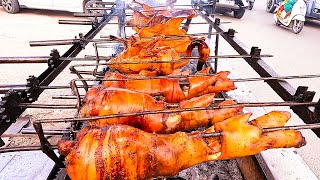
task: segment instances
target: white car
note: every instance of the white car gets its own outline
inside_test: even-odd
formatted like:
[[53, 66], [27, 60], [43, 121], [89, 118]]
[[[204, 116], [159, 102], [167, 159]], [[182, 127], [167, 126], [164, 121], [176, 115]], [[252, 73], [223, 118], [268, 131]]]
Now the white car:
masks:
[[22, 8], [30, 8], [41, 9], [56, 10], [60, 10], [74, 12], [84, 12], [85, 8], [86, 7], [90, 7], [91, 4], [92, 6], [92, 0], [0, 0], [0, 3], [5, 11], [9, 13], [18, 13], [21, 7]]

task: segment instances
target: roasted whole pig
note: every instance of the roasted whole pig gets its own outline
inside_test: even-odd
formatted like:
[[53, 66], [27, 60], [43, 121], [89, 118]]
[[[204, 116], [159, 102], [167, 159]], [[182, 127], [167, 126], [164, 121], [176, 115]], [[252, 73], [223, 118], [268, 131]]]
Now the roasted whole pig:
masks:
[[239, 115], [218, 123], [204, 132], [208, 133], [217, 131], [223, 134], [219, 137], [202, 136], [203, 132], [198, 132], [189, 133], [179, 132], [169, 135], [165, 135], [151, 134], [129, 126], [123, 125], [109, 126], [101, 128], [86, 127], [78, 133], [76, 141], [61, 140], [58, 144], [58, 148], [60, 153], [66, 156], [66, 171], [70, 178], [78, 180], [97, 179], [146, 179], [154, 177], [168, 177], [176, 175], [180, 171], [188, 168], [199, 163], [215, 160], [236, 158], [255, 154], [267, 149], [274, 148], [302, 147], [306, 142], [300, 132], [294, 130], [263, 133], [261, 127], [269, 127], [268, 122], [273, 126], [280, 126], [291, 117], [287, 112], [276, 112], [266, 116], [262, 116], [260, 120], [255, 121], [255, 123], [249, 124], [248, 121], [250, 114]]
[[[153, 114], [139, 115], [124, 117], [102, 119], [89, 121], [89, 124], [93, 126], [97, 126], [101, 127], [114, 124], [124, 124], [139, 128], [147, 132], [160, 133], [169, 133], [202, 127], [206, 127], [220, 121], [224, 120], [237, 114], [243, 109], [240, 106], [236, 108], [231, 108], [211, 110], [187, 111], [179, 113], [161, 114]], [[157, 101], [151, 96], [146, 94], [140, 93], [125, 89], [117, 88], [106, 88], [99, 91], [98, 95], [93, 99], [89, 101], [81, 108], [80, 113], [82, 117], [99, 116], [126, 113], [135, 113], [147, 111], [166, 110], [166, 103], [161, 101]], [[203, 107], [207, 107], [213, 102], [214, 94], [207, 94], [205, 95], [180, 102], [180, 108]], [[235, 103], [230, 99], [219, 104], [221, 105], [231, 105]]]
[[[164, 97], [164, 101], [170, 103], [176, 103], [186, 99], [190, 99], [204, 94], [226, 92], [236, 89], [235, 85], [231, 80], [226, 77], [230, 73], [226, 71], [223, 71], [211, 76], [207, 76], [189, 77], [187, 79], [189, 83], [189, 89], [184, 90], [180, 87], [178, 79], [157, 79], [135, 80], [122, 80], [112, 81], [103, 81], [100, 86], [96, 86], [90, 89], [86, 94], [84, 98], [84, 103], [95, 97], [98, 93], [99, 89], [103, 89], [105, 87], [110, 87], [121, 88], [143, 93], [148, 94], [152, 96], [160, 95]], [[124, 75], [119, 73], [113, 72], [107, 72], [104, 77], [104, 79], [117, 79], [140, 78], [145, 78], [148, 76], [132, 75]], [[196, 73], [199, 75], [204, 74], [205, 76], [209, 74], [210, 67]]]

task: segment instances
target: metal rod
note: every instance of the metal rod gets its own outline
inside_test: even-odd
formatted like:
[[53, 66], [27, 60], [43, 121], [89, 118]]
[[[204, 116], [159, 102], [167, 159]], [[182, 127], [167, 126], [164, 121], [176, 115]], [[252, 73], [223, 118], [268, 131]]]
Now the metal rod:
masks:
[[84, 20], [59, 20], [58, 23], [61, 24], [68, 24], [83, 25], [91, 25], [95, 22], [92, 21]]
[[113, 2], [109, 2], [99, 1], [95, 1], [95, 4], [106, 5], [115, 5], [115, 3]]
[[[31, 56], [27, 57], [0, 57], [0, 64], [3, 63], [48, 63], [48, 58], [49, 60], [50, 56]], [[62, 57], [58, 60], [65, 61], [96, 61], [98, 57], [94, 56], [86, 55], [85, 58], [66, 58]], [[253, 56], [249, 55], [218, 55], [216, 56], [209, 56], [209, 59], [218, 58], [249, 58]], [[176, 62], [180, 62], [183, 60], [174, 60], [170, 61], [158, 61], [138, 62], [124, 62], [114, 63], [117, 64], [125, 64], [154, 63], [162, 63], [169, 62], [167, 63]], [[113, 58], [115, 58], [111, 56], [98, 56], [99, 60], [109, 60]], [[198, 57], [192, 56], [189, 56], [185, 57], [181, 57], [181, 59], [187, 59], [196, 60], [200, 58]], [[259, 56], [261, 57], [273, 57], [272, 55], [264, 54]], [[98, 48], [103, 47], [103, 45], [97, 45]], [[112, 46], [108, 46], [108, 48], [110, 47]]]
[[[216, 76], [216, 74], [203, 74], [205, 75], [199, 74], [194, 74], [192, 75], [180, 75], [164, 76], [160, 76], [140, 77], [129, 77], [125, 79], [111, 78], [107, 79], [103, 78], [89, 78], [75, 79], [73, 80], [80, 81], [84, 80], [87, 81], [121, 81], [136, 80], [140, 80], [159, 79], [176, 79], [192, 77], [197, 77], [212, 76]], [[230, 79], [230, 80], [234, 82], [241, 82], [254, 81], [258, 81], [265, 80], [263, 81], [272, 80], [292, 79], [296, 79], [303, 78], [301, 79], [308, 78], [316, 78], [320, 77], [320, 74], [315, 74], [317, 75], [307, 75], [293, 76], [289, 76], [269, 77], [264, 77], [252, 78], [248, 78]]]
[[[312, 129], [316, 129], [320, 128], [320, 123], [317, 123], [313, 124], [300, 125], [290, 126], [285, 126], [270, 128], [263, 128], [262, 131], [264, 133], [272, 132], [276, 131], [287, 130], [297, 130]], [[42, 149], [41, 146], [24, 146], [20, 147], [12, 147], [0, 148], [0, 153], [14, 152], [17, 151], [31, 151], [40, 150]], [[218, 137], [223, 135], [223, 132], [213, 132], [211, 133], [192, 134], [189, 136], [200, 136], [204, 138], [213, 137]], [[55, 145], [50, 148], [54, 149], [57, 149], [58, 147]]]
[[[44, 130], [44, 134], [47, 135], [51, 135], [49, 136], [56, 135], [61, 135], [70, 133], [70, 131], [60, 131], [48, 130]], [[35, 134], [38, 138], [38, 136], [35, 130], [25, 130], [22, 132], [20, 132], [24, 134], [22, 135], [31, 135]]]
[[76, 107], [76, 105], [70, 104], [60, 105], [62, 104], [35, 104], [25, 103], [21, 103], [17, 105], [18, 107], [29, 108], [42, 108], [57, 109], [75, 109]]
[[[16, 152], [17, 151], [31, 151], [42, 150], [41, 146], [21, 146], [19, 147], [12, 147], [0, 148], [0, 153]], [[50, 147], [53, 149], [57, 149], [58, 148], [55, 144], [55, 146]]]
[[[101, 17], [106, 16], [104, 14], [100, 13], [74, 13], [74, 16], [77, 17]], [[112, 14], [114, 15], [108, 15], [111, 16], [119, 16], [116, 14]], [[132, 14], [126, 14], [126, 16], [132, 16]]]
[[101, 116], [88, 117], [76, 118], [67, 118], [51, 119], [47, 119], [37, 120], [34, 122], [39, 123], [45, 123], [64, 122], [82, 121], [99, 120], [97, 119], [115, 118], [133, 116], [137, 116], [141, 115], [152, 114], [173, 113], [178, 113], [188, 111], [210, 110], [219, 109], [231, 108], [248, 107], [258, 107], [279, 106], [312, 106], [317, 105], [318, 102], [261, 102], [257, 103], [240, 103], [232, 105], [214, 106], [203, 107], [185, 108], [163, 110], [151, 111], [137, 112], [133, 113], [113, 114]]
[[[176, 79], [192, 77], [214, 76], [216, 74], [211, 74], [203, 75], [196, 74], [192, 75], [185, 75], [165, 76], [161, 76], [141, 77], [132, 77], [124, 79], [111, 78], [107, 79], [103, 78], [83, 78], [73, 79], [76, 81], [120, 81], [139, 80], [160, 79]], [[319, 78], [320, 74], [316, 74], [314, 75], [310, 75], [290, 76], [268, 77], [248, 78], [230, 79], [231, 81], [235, 82], [239, 82], [260, 81], [277, 80], [292, 79], [296, 79], [315, 78]], [[28, 87], [24, 84], [17, 84], [13, 85], [0, 85], [0, 91], [4, 91], [5, 92], [11, 89], [18, 90], [24, 90]], [[41, 89], [57, 89], [72, 88], [69, 86], [39, 86], [36, 88]], [[78, 88], [83, 88], [85, 87], [81, 85], [77, 85]], [[95, 66], [95, 64], [91, 64], [93, 65], [87, 65], [90, 66]], [[88, 85], [88, 87], [92, 87], [92, 85]]]
[[[165, 35], [165, 38], [178, 37], [183, 37], [198, 36], [204, 36], [210, 34], [205, 32], [204, 33], [200, 33], [184, 34], [177, 34], [169, 35]], [[161, 37], [158, 35], [154, 36], [149, 36], [139, 37], [142, 38], [150, 38]], [[101, 35], [100, 38], [108, 38], [111, 36], [109, 35]], [[212, 32], [211, 35], [214, 35], [223, 33], [225, 32]]]
[[[229, 59], [238, 58], [252, 58], [252, 56], [248, 54], [249, 55], [217, 55], [209, 56], [208, 59], [223, 58]], [[152, 63], [171, 62], [180, 62], [183, 60], [177, 60], [165, 61], [161, 61], [153, 60], [155, 61], [151, 61], [133, 62], [117, 62], [117, 64], [137, 64], [141, 63], [141, 64], [145, 62], [148, 63]], [[181, 59], [197, 60], [201, 57], [193, 56], [184, 56], [186, 57], [181, 57]], [[99, 56], [99, 60], [109, 60], [115, 57], [109, 56]], [[84, 59], [96, 60], [97, 57], [92, 55], [85, 55], [85, 57]], [[273, 57], [273, 55], [265, 54], [263, 54], [259, 56], [262, 57]], [[208, 63], [208, 60], [207, 61]]]
[[[73, 95], [56, 95], [51, 97], [53, 98], [51, 99], [77, 99], [77, 97]], [[85, 95], [80, 95], [81, 98], [85, 97], [83, 96]]]
[[86, 10], [111, 10], [111, 8], [109, 7], [86, 7]]
[[49, 58], [48, 56], [37, 56], [39, 57], [33, 56], [35, 57], [0, 57], [0, 64], [5, 63], [47, 63]]
[[65, 39], [63, 40], [52, 40], [34, 41], [30, 41], [29, 44], [31, 47], [40, 46], [47, 46], [64, 45], [79, 44], [83, 42], [106, 42], [115, 41], [111, 39]]
[[[317, 123], [313, 124], [300, 125], [292, 126], [285, 126], [270, 128], [263, 128], [262, 131], [264, 133], [273, 132], [273, 131], [290, 130], [295, 130], [312, 129], [319, 129], [320, 127], [320, 123]], [[199, 136], [199, 135], [205, 138], [208, 137], [217, 137], [223, 135], [223, 132], [213, 132], [211, 133], [205, 133], [190, 135], [193, 136]]]

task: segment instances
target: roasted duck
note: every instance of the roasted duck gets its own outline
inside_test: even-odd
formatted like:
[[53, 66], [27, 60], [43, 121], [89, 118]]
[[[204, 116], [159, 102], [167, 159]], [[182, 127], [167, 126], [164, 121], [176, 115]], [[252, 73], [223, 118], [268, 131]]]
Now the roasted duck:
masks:
[[[205, 94], [214, 93], [227, 92], [236, 88], [234, 84], [231, 80], [226, 77], [230, 73], [226, 71], [222, 71], [215, 75], [209, 76], [188, 77], [189, 88], [184, 90], [180, 87], [178, 79], [157, 79], [135, 80], [129, 80], [105, 81], [99, 86], [92, 87], [86, 94], [84, 98], [84, 103], [95, 97], [98, 93], [99, 89], [102, 89], [106, 87], [110, 87], [121, 88], [143, 93], [148, 94], [152, 96], [160, 95], [164, 97], [164, 101], [170, 103], [176, 103], [186, 99], [190, 99]], [[119, 73], [112, 72], [107, 72], [104, 77], [104, 79], [117, 79], [140, 78], [145, 78], [148, 76], [132, 75], [123, 75]], [[209, 67], [197, 73], [199, 75], [203, 74], [208, 75], [210, 67]]]
[[294, 130], [263, 133], [260, 126], [269, 127], [268, 122], [279, 127], [283, 125], [283, 117], [286, 122], [289, 119], [288, 112], [275, 112], [275, 113], [260, 117], [264, 120], [257, 120], [255, 125], [251, 125], [247, 122], [251, 114], [239, 115], [219, 123], [205, 131], [206, 133], [217, 131], [222, 133], [222, 137], [203, 137], [199, 131], [188, 134], [183, 132], [179, 132], [169, 135], [163, 135], [151, 134], [132, 127], [123, 125], [111, 126], [100, 128], [86, 127], [78, 133], [76, 141], [61, 140], [58, 144], [58, 148], [60, 153], [66, 156], [66, 171], [70, 178], [78, 180], [97, 179], [146, 179], [154, 177], [168, 177], [176, 175], [180, 171], [202, 162], [223, 159], [227, 159], [241, 157], [255, 154], [270, 148], [291, 147], [301, 147], [306, 143], [300, 132]]
[[[186, 112], [165, 114], [153, 114], [139, 115], [124, 117], [102, 119], [90, 121], [89, 124], [93, 126], [97, 126], [101, 127], [114, 124], [124, 124], [139, 128], [147, 132], [162, 133], [168, 133], [208, 126], [231, 117], [239, 113], [242, 109], [242, 107], [235, 108], [211, 110], [187, 111]], [[150, 111], [163, 110], [167, 109], [166, 105], [167, 104], [161, 101], [157, 101], [151, 96], [146, 94], [140, 93], [125, 89], [115, 88], [106, 88], [99, 91], [98, 95], [88, 102], [81, 108], [80, 113], [82, 117], [99, 116], [124, 113], [138, 113], [146, 111]], [[180, 108], [203, 107], [207, 107], [213, 102], [214, 94], [207, 94], [205, 95], [180, 102]], [[230, 105], [235, 103], [230, 99], [219, 104], [221, 105]]]

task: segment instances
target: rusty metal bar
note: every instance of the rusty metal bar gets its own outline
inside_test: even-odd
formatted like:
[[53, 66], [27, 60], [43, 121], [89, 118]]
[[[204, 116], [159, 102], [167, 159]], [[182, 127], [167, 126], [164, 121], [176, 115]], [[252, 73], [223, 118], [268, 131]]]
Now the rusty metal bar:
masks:
[[[12, 147], [0, 148], [0, 153], [16, 152], [17, 151], [32, 151], [41, 150], [41, 146], [20, 146], [18, 147]], [[59, 147], [55, 146], [52, 146], [52, 149], [56, 149]]]
[[[160, 79], [176, 79], [192, 77], [198, 77], [213, 76], [217, 76], [217, 74], [204, 74], [206, 75], [198, 74], [195, 74], [191, 75], [180, 75], [164, 76], [160, 76], [140, 77], [129, 77], [125, 79], [111, 78], [106, 78], [108, 79], [102, 78], [91, 78], [73, 79], [76, 81], [119, 81], [138, 80]], [[260, 81], [281, 80], [285, 79], [312, 78], [316, 78], [320, 77], [320, 74], [315, 74], [317, 75], [310, 75], [292, 76], [288, 76], [268, 77], [264, 77], [252, 78], [248, 78], [230, 79], [230, 80], [234, 82], [241, 82], [256, 81]]]
[[[73, 95], [56, 95], [52, 96], [52, 99], [77, 99], [77, 97]], [[85, 97], [83, 96], [85, 95], [80, 95], [81, 98]]]
[[27, 108], [40, 108], [57, 109], [76, 109], [76, 105], [72, 104], [63, 104], [65, 105], [59, 104], [37, 104], [25, 103], [21, 103], [17, 105], [18, 107]]
[[85, 42], [89, 43], [90, 42], [108, 42], [113, 41], [115, 40], [107, 39], [65, 39], [63, 40], [52, 40], [34, 41], [30, 41], [29, 44], [31, 47], [38, 46], [50, 46], [63, 45], [80, 44]]
[[[74, 13], [74, 16], [77, 17], [104, 17], [105, 15], [104, 14], [96, 13]], [[119, 16], [115, 14], [111, 15], [109, 16]], [[128, 14], [125, 16], [132, 16], [132, 14]]]
[[36, 120], [35, 123], [50, 123], [63, 122], [84, 121], [96, 120], [100, 119], [115, 118], [133, 116], [137, 116], [149, 114], [153, 114], [172, 113], [178, 113], [188, 111], [210, 110], [221, 109], [229, 108], [250, 107], [260, 107], [281, 106], [291, 106], [289, 107], [296, 106], [315, 106], [319, 103], [317, 102], [260, 102], [256, 103], [240, 103], [232, 105], [215, 106], [201, 107], [188, 108], [170, 109], [163, 110], [149, 111], [130, 113], [117, 114], [113, 114], [101, 116], [88, 117], [76, 118], [66, 118], [52, 119], [48, 119]]
[[61, 24], [68, 24], [83, 25], [91, 25], [95, 22], [92, 21], [84, 20], [59, 20], [58, 23]]
[[5, 63], [47, 63], [49, 58], [48, 56], [40, 56], [36, 57], [36, 56], [34, 57], [0, 57], [0, 64]]
[[[295, 130], [312, 129], [319, 129], [320, 127], [320, 123], [317, 123], [313, 124], [301, 125], [289, 126], [285, 126], [269, 128], [263, 128], [262, 131], [264, 133], [273, 132], [273, 131], [290, 130]], [[208, 137], [217, 137], [223, 135], [223, 132], [214, 132], [212, 133], [205, 133], [195, 134], [191, 134], [191, 136], [200, 136], [205, 138]]]

